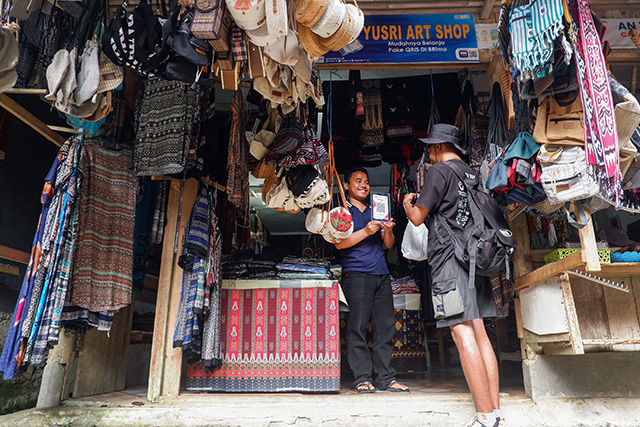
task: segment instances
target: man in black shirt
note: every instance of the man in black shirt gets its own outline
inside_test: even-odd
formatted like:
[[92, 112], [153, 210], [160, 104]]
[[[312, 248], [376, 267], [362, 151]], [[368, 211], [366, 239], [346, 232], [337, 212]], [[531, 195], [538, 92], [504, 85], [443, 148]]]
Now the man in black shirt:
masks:
[[445, 163], [454, 161], [472, 176], [478, 175], [459, 158], [466, 151], [459, 143], [459, 131], [454, 125], [438, 124], [432, 127], [429, 137], [421, 140], [426, 146], [432, 166], [428, 169], [420, 195], [413, 206], [416, 193], [406, 194], [403, 203], [408, 217], [415, 226], [423, 223], [429, 213], [428, 257], [432, 273], [432, 294], [437, 295], [456, 295], [459, 291], [463, 312], [438, 320], [437, 328], [449, 327], [460, 356], [461, 364], [476, 407], [476, 415], [467, 426], [472, 427], [501, 426], [499, 415], [499, 381], [497, 361], [483, 323], [483, 317], [495, 317], [495, 308], [490, 287], [482, 277], [476, 277], [475, 287], [469, 288], [468, 266], [461, 265], [454, 255], [453, 243], [438, 221], [446, 221], [454, 233], [472, 224], [466, 188], [452, 169]]

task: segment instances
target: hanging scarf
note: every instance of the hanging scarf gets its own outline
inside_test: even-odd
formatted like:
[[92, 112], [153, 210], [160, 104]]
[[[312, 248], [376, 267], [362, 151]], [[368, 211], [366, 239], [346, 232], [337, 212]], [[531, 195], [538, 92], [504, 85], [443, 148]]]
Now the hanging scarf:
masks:
[[577, 35], [576, 52], [576, 59], [578, 79], [580, 84], [580, 91], [584, 112], [585, 150], [588, 164], [596, 166], [596, 174], [608, 199], [616, 201], [616, 208], [622, 195], [618, 139], [615, 121], [613, 103], [604, 56], [602, 52], [601, 42], [594, 24], [589, 3], [585, 0], [569, 0], [570, 13], [576, 27], [573, 32]]
[[509, 25], [509, 0], [502, 0], [501, 5], [498, 26], [497, 30], [498, 34], [498, 41], [497, 45], [500, 52], [505, 61], [509, 62], [509, 42], [510, 38]]
[[563, 9], [561, 0], [536, 0], [531, 4], [523, 5], [513, 9], [510, 18], [510, 29], [512, 41], [512, 52], [514, 63], [520, 72], [520, 79], [525, 80], [542, 77], [551, 72], [553, 68], [553, 41], [563, 32]]

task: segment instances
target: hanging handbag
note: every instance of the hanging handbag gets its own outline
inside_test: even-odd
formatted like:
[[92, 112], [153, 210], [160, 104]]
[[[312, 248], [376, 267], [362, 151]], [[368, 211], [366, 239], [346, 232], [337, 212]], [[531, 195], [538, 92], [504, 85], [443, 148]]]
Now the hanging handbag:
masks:
[[243, 30], [234, 24], [232, 27], [230, 41], [230, 48], [235, 62], [245, 61], [248, 60], [248, 55], [244, 32]]
[[191, 26], [191, 31], [194, 36], [203, 40], [217, 40], [221, 35], [222, 23], [225, 9], [221, 0], [195, 0], [194, 8], [195, 10], [193, 20]]
[[550, 203], [554, 204], [567, 202], [589, 198], [599, 193], [601, 186], [590, 176], [583, 146], [542, 146], [538, 155], [542, 168], [541, 183]]
[[534, 139], [540, 144], [555, 144], [584, 145], [583, 109], [581, 100], [576, 91], [563, 94], [561, 99], [555, 96], [550, 96], [544, 99], [538, 108], [537, 118], [533, 134]]
[[228, 52], [230, 48], [230, 34], [231, 28], [233, 21], [227, 9], [223, 8], [222, 19], [218, 37], [219, 38], [207, 40], [215, 52]]

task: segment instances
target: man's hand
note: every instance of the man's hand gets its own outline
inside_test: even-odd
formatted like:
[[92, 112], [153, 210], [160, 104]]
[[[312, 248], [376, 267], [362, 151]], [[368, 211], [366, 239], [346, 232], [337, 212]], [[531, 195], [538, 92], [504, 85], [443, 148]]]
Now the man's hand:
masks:
[[415, 193], [409, 193], [405, 195], [403, 199], [403, 207], [404, 205], [406, 211], [407, 207], [411, 207], [413, 202], [415, 198], [416, 200], [417, 194]]
[[381, 228], [382, 226], [383, 231], [391, 231], [394, 227], [396, 224], [393, 219], [392, 217], [390, 220], [385, 222], [381, 223]]
[[379, 221], [370, 221], [366, 226], [364, 229], [367, 235], [372, 235], [379, 231], [381, 227], [382, 223]]

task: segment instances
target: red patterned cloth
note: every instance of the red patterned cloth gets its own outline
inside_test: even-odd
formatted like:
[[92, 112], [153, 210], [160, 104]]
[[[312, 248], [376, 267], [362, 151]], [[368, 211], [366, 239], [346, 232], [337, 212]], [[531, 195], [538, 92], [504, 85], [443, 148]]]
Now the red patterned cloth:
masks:
[[249, 290], [222, 289], [221, 318], [223, 366], [208, 373], [199, 362], [189, 365], [187, 369], [187, 389], [195, 391], [256, 392], [293, 391], [340, 391], [340, 347], [338, 305], [338, 288], [336, 283], [330, 288], [265, 288]]

